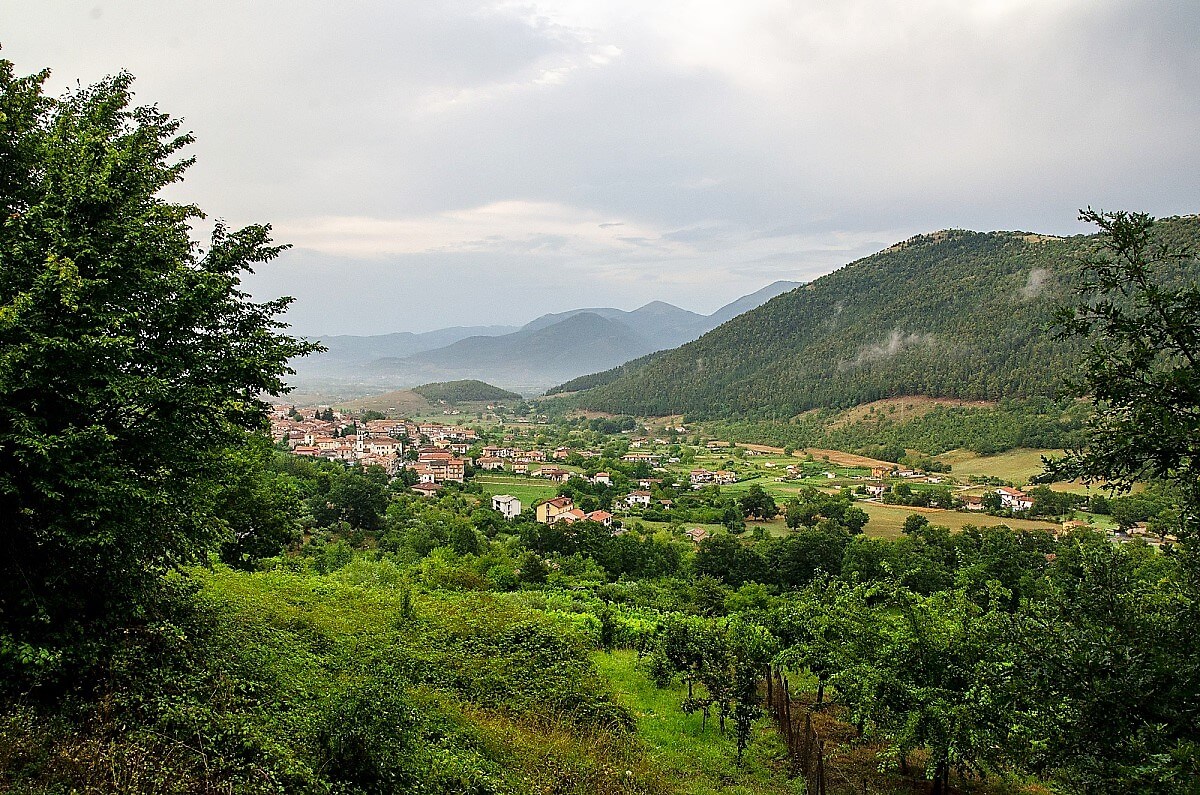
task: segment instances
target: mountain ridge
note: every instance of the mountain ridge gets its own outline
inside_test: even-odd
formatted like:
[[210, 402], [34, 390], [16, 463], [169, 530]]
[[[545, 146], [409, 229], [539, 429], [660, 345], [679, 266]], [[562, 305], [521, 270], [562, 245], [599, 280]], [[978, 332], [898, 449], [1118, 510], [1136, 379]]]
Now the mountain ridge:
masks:
[[[814, 408], [841, 408], [908, 393], [964, 399], [996, 400], [1008, 397], [1051, 397], [1058, 394], [1081, 353], [1080, 341], [1058, 341], [1046, 332], [1054, 302], [1069, 300], [1075, 285], [1072, 264], [1094, 242], [1095, 236], [1056, 237], [1026, 232], [973, 232], [965, 229], [921, 234], [845, 266], [799, 289], [778, 296], [678, 348], [615, 372], [586, 375], [556, 388], [593, 386], [564, 400], [576, 407], [609, 412], [659, 416], [682, 413], [699, 418], [746, 417], [785, 419]], [[1194, 244], [1200, 240], [1200, 221], [1193, 216], [1162, 219], [1157, 228], [1163, 238]]]
[[[476, 379], [532, 394], [591, 371], [605, 370], [656, 351], [674, 348], [707, 332], [731, 312], [800, 285], [796, 282], [778, 281], [718, 309], [711, 315], [701, 315], [657, 299], [630, 311], [604, 307], [577, 309], [543, 315], [521, 326], [462, 326], [416, 334], [406, 332], [370, 337], [343, 335], [323, 339], [330, 352], [293, 363], [299, 372], [291, 383], [334, 390], [356, 383], [361, 392], [415, 385], [423, 382]], [[572, 320], [583, 315], [591, 316], [583, 321]]]

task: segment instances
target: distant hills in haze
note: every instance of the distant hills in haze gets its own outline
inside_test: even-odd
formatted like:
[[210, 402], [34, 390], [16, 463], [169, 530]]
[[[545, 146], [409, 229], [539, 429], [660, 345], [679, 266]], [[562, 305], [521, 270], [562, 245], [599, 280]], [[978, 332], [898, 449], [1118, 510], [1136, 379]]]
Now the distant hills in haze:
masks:
[[544, 315], [522, 326], [474, 326], [454, 327], [418, 334], [406, 332], [372, 336], [333, 336], [319, 338], [329, 351], [292, 363], [298, 373], [289, 381], [303, 392], [323, 391], [345, 395], [407, 387], [428, 382], [473, 379], [531, 395], [581, 375], [605, 370], [653, 352], [673, 348], [695, 339], [741, 313], [801, 285], [797, 282], [779, 281], [704, 316], [658, 300], [631, 311], [608, 308], [584, 308]]
[[[697, 418], [788, 418], [813, 408], [842, 408], [902, 395], [988, 400], [1058, 395], [1067, 377], [1077, 371], [1083, 344], [1077, 339], [1059, 340], [1049, 330], [1055, 303], [1072, 301], [1076, 283], [1075, 262], [1095, 244], [1095, 236], [1057, 237], [1019, 232], [979, 232], [949, 230], [913, 237], [761, 304], [681, 347], [563, 383], [552, 391], [576, 393], [563, 399], [578, 408], [639, 415], [687, 414]], [[1154, 229], [1164, 241], [1200, 248], [1200, 217], [1162, 218]], [[1195, 258], [1182, 265], [1173, 278], [1194, 281], [1200, 277]]]

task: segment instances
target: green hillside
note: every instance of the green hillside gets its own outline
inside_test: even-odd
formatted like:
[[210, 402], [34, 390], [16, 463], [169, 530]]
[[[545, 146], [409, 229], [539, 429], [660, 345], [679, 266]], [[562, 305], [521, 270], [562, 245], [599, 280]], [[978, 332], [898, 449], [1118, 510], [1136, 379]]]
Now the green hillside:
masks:
[[553, 395], [587, 390], [613, 382], [627, 374], [633, 373], [647, 365], [655, 359], [661, 356], [663, 352], [656, 352], [630, 361], [607, 370], [578, 377], [547, 390], [546, 395]]
[[[734, 319], [692, 343], [653, 358], [642, 367], [628, 367], [614, 379], [594, 378], [598, 386], [570, 399], [579, 408], [646, 415], [685, 413], [697, 418], [786, 418], [815, 407], [846, 407], [903, 394], [978, 400], [1056, 395], [1076, 365], [1080, 343], [1057, 341], [1047, 330], [1054, 302], [1067, 297], [1072, 289], [1072, 262], [1093, 242], [1091, 237], [1058, 238], [1017, 232], [982, 233], [954, 230], [918, 236], [851, 264]], [[1162, 220], [1156, 230], [1165, 240], [1200, 240], [1200, 218], [1189, 216]], [[1190, 262], [1188, 276], [1195, 278], [1195, 261]]]
[[413, 388], [412, 391], [433, 402], [444, 401], [449, 403], [520, 400], [520, 395], [478, 380], [469, 379], [425, 384]]

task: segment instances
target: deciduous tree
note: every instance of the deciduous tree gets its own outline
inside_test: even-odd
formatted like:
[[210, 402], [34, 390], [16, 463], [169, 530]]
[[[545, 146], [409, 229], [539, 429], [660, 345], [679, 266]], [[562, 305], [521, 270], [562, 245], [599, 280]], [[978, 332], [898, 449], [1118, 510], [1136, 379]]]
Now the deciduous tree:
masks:
[[18, 78], [11, 63], [0, 59], [0, 513], [4, 552], [0, 556], [0, 673], [49, 673], [120, 624], [146, 618], [165, 571], [200, 557], [217, 539], [222, 524], [212, 518], [223, 451], [241, 443], [245, 430], [263, 427], [267, 408], [261, 396], [281, 394], [288, 360], [315, 347], [283, 334], [277, 317], [290, 299], [254, 303], [240, 285], [243, 274], [280, 253], [265, 225], [233, 231], [218, 222], [205, 249], [192, 242], [190, 223], [202, 215], [196, 207], [167, 201], [161, 191], [180, 181], [191, 160], [180, 153], [193, 138], [155, 107], [133, 107], [132, 76], [121, 74], [54, 100], [42, 92], [48, 72]]

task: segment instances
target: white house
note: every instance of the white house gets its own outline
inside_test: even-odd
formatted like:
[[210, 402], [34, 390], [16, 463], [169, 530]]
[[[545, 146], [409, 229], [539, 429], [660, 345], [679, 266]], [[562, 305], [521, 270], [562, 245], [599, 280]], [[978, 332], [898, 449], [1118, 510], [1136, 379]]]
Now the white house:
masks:
[[1033, 506], [1033, 499], [1020, 490], [1008, 487], [1001, 487], [996, 489], [996, 492], [1000, 497], [1002, 507], [1018, 511], [1031, 509]]
[[507, 519], [511, 519], [515, 518], [521, 513], [522, 505], [519, 499], [509, 495], [496, 495], [492, 497], [492, 508], [500, 512]]
[[626, 502], [631, 508], [635, 505], [647, 506], [650, 504], [651, 494], [649, 491], [632, 491], [626, 498]]

